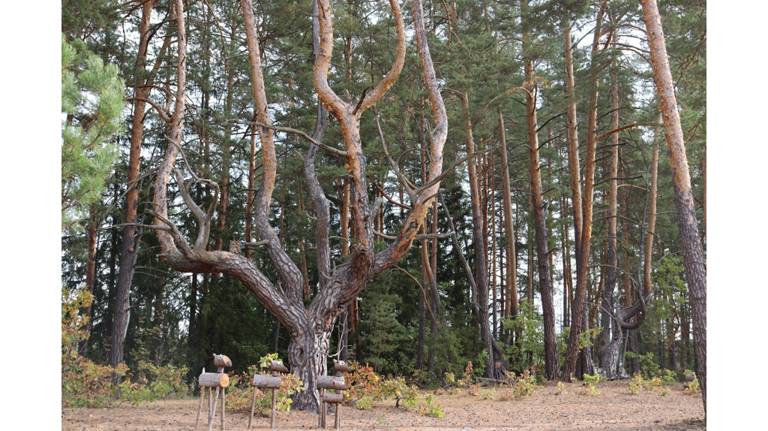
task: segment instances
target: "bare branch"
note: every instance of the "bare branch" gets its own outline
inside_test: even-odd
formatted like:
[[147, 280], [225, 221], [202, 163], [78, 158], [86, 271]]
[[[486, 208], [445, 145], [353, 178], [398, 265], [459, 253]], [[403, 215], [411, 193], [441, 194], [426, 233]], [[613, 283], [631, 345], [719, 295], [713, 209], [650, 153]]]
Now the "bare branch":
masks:
[[384, 134], [382, 130], [378, 111], [375, 111], [375, 119], [379, 135], [385, 155], [393, 171], [406, 192], [409, 196], [412, 202], [416, 202], [415, 186], [402, 172], [397, 162], [390, 155]]
[[[449, 232], [445, 233], [418, 234], [414, 239], [416, 241], [434, 239], [444, 239], [451, 238], [453, 232]], [[397, 240], [397, 236], [390, 235], [374, 230], [375, 234], [380, 237], [387, 240], [393, 240], [391, 241]]]
[[281, 126], [277, 126], [256, 121], [252, 121], [251, 124], [261, 127], [283, 132], [295, 134], [335, 156], [340, 157], [347, 157], [347, 152], [345, 151], [320, 142], [309, 135], [305, 132], [297, 129]]
[[140, 101], [147, 103], [153, 108], [155, 109], [160, 117], [164, 122], [169, 123], [171, 120], [170, 116], [166, 110], [150, 99], [148, 98], [135, 97], [134, 97], [124, 99], [129, 102]]
[[[214, 210], [218, 201], [218, 197], [220, 192], [218, 184], [213, 181], [206, 179], [192, 179], [184, 180], [180, 171], [175, 169], [175, 175], [183, 200], [192, 212], [196, 219], [198, 224], [198, 233], [194, 248], [197, 250], [206, 250], [210, 234], [210, 227]], [[191, 196], [190, 187], [194, 184], [205, 184], [213, 189], [213, 196], [209, 205], [205, 212], [200, 208]]]
[[624, 130], [633, 128], [637, 126], [637, 123], [633, 122], [633, 123], [628, 124], [614, 129], [606, 132], [598, 136], [597, 139], [599, 141], [604, 139], [612, 135], [613, 134], [618, 133]]

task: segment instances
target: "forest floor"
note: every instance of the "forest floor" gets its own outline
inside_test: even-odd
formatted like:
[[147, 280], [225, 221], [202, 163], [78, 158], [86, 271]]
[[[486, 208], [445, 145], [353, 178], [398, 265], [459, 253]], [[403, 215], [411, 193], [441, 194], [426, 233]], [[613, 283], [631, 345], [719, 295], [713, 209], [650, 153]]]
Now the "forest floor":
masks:
[[[341, 409], [341, 429], [373, 429], [429, 429], [433, 430], [454, 429], [503, 430], [705, 430], [702, 396], [683, 394], [682, 385], [672, 386], [666, 396], [656, 391], [644, 391], [632, 396], [628, 391], [627, 381], [599, 383], [599, 395], [587, 395], [580, 383], [565, 384], [565, 393], [560, 393], [554, 383], [539, 387], [531, 396], [502, 401], [504, 389], [483, 388], [479, 395], [473, 396], [464, 391], [449, 394], [439, 391], [435, 396], [437, 403], [445, 410], [445, 417], [439, 419], [423, 416], [394, 407], [394, 401], [378, 402], [370, 412], [347, 407]], [[124, 405], [107, 409], [63, 409], [63, 431], [86, 430], [193, 430], [197, 403], [195, 399], [150, 402], [136, 406]], [[293, 411], [289, 413], [278, 412], [277, 429], [316, 429], [317, 415], [307, 412]], [[226, 430], [247, 430], [247, 414], [226, 413]], [[269, 418], [256, 416], [252, 429], [269, 429]], [[200, 429], [205, 429], [206, 419], [203, 411]], [[218, 429], [220, 417], [216, 416], [214, 429]], [[329, 415], [329, 428], [333, 428], [333, 416]]]

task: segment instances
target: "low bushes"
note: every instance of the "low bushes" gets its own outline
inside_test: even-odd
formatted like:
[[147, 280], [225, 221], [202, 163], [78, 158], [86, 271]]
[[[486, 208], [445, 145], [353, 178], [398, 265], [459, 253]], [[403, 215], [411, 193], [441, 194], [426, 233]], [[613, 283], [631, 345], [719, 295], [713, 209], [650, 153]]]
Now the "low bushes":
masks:
[[374, 402], [395, 399], [395, 406], [422, 415], [439, 418], [444, 417], [445, 414], [442, 407], [438, 405], [433, 395], [422, 396], [416, 387], [407, 383], [403, 377], [391, 378], [383, 378], [369, 366], [350, 361], [350, 371], [344, 374], [349, 389], [344, 393], [346, 402], [361, 410], [372, 410]]
[[[251, 383], [254, 375], [258, 373], [266, 373], [272, 360], [279, 360], [277, 353], [270, 353], [260, 358], [258, 366], [252, 366], [244, 373], [232, 376], [230, 380], [230, 385], [227, 389], [227, 408], [233, 412], [250, 413], [251, 404], [254, 388]], [[290, 373], [282, 376], [281, 386], [276, 392], [276, 407], [278, 411], [289, 412], [292, 405], [292, 395], [299, 391], [303, 388], [303, 382], [295, 374]], [[256, 412], [267, 418], [271, 413], [271, 391], [262, 391], [257, 389], [256, 400]]]

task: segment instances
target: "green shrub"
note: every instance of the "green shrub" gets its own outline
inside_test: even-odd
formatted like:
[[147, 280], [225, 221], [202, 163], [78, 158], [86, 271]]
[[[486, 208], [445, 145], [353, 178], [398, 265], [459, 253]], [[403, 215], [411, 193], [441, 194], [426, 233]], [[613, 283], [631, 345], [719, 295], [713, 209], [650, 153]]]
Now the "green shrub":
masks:
[[537, 386], [535, 377], [527, 372], [525, 372], [516, 382], [513, 387], [513, 395], [517, 398], [528, 396], [533, 394]]
[[417, 389], [414, 386], [408, 385], [403, 377], [397, 377], [399, 378], [388, 379], [384, 380], [379, 387], [379, 389], [375, 396], [377, 400], [383, 400], [393, 398], [397, 401], [395, 407], [399, 407], [401, 400], [412, 399], [416, 399], [418, 395]]
[[456, 383], [456, 378], [454, 373], [452, 372], [445, 372], [444, 375], [444, 381], [446, 385], [446, 386], [451, 387], [455, 385]]
[[663, 383], [663, 384], [668, 386], [677, 383], [677, 373], [672, 370], [667, 369], [663, 369], [661, 375], [661, 379]]
[[584, 374], [583, 378], [585, 387], [582, 391], [582, 395], [596, 396], [600, 394], [600, 392], [596, 385], [601, 381], [601, 376], [598, 374], [591, 375], [589, 374]]
[[427, 395], [424, 400], [423, 409], [420, 409], [420, 413], [430, 417], [439, 418], [443, 418], [445, 415], [443, 408], [436, 403], [434, 397], [431, 395]]
[[384, 379], [369, 366], [350, 361], [350, 371], [344, 374], [349, 389], [345, 392], [345, 401], [357, 408], [363, 410], [372, 410], [374, 401], [383, 401], [395, 398], [395, 407], [400, 407], [418, 414], [441, 418], [444, 414], [441, 407], [436, 404], [433, 396], [429, 395], [421, 401], [419, 397], [419, 393], [416, 387], [407, 383], [405, 378], [401, 377]]
[[403, 399], [402, 406], [403, 408], [409, 411], [413, 411], [416, 409], [417, 405], [417, 400], [418, 399], [414, 398]]
[[373, 407], [373, 398], [367, 395], [362, 397], [354, 402], [354, 407], [361, 410], [371, 410]]
[[656, 360], [655, 355], [651, 352], [644, 354], [640, 354], [633, 352], [627, 352], [626, 355], [627, 359], [637, 359], [640, 367], [640, 371], [645, 379], [649, 379], [656, 377], [660, 375], [660, 368]]
[[[254, 375], [258, 373], [258, 369], [268, 367], [272, 360], [279, 360], [278, 354], [272, 353], [260, 358], [258, 367], [253, 365], [245, 372], [239, 375], [231, 376], [230, 385], [227, 389], [227, 408], [234, 412], [249, 413], [254, 389], [251, 383]], [[290, 373], [282, 376], [281, 386], [276, 390], [276, 410], [286, 412], [290, 411], [292, 403], [292, 395], [303, 389], [303, 382], [294, 374]], [[263, 416], [268, 417], [271, 413], [271, 391], [264, 391], [258, 390], [256, 397], [256, 411]]]
[[694, 379], [693, 381], [689, 382], [686, 384], [683, 392], [686, 394], [691, 395], [696, 395], [701, 393], [701, 391], [698, 379]]
[[599, 383], [602, 377], [598, 374], [590, 375], [592, 374], [584, 374], [583, 377], [584, 383], [587, 385], [595, 385]]

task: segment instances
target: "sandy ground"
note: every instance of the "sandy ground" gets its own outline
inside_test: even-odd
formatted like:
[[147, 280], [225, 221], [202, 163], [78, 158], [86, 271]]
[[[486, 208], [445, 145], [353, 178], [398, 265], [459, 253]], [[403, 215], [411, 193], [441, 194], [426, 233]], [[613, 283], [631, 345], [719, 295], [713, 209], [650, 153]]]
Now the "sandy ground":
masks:
[[[703, 407], [701, 397], [683, 394], [681, 385], [673, 387], [668, 396], [661, 396], [658, 392], [644, 391], [637, 395], [630, 395], [627, 390], [627, 381], [603, 383], [599, 385], [600, 395], [592, 396], [583, 394], [580, 384], [566, 384], [566, 393], [558, 395], [554, 384], [541, 387], [531, 396], [507, 401], [498, 401], [498, 393], [491, 389], [483, 389], [480, 396], [470, 396], [464, 391], [453, 395], [441, 394], [436, 397], [445, 412], [445, 417], [440, 419], [422, 416], [394, 407], [394, 401], [379, 403], [369, 412], [346, 407], [341, 410], [341, 429], [389, 429], [406, 430], [410, 429], [541, 430], [705, 430]], [[136, 406], [121, 406], [108, 409], [63, 409], [63, 430], [193, 430], [197, 401], [193, 399], [152, 402]], [[317, 416], [307, 412], [294, 411], [289, 413], [277, 413], [277, 429], [316, 429]], [[226, 412], [226, 430], [247, 430], [248, 415]], [[269, 429], [269, 418], [255, 417], [252, 429]], [[206, 419], [203, 411], [200, 429], [206, 429]], [[219, 429], [219, 417], [216, 416], [214, 429]], [[332, 415], [328, 423], [332, 427]]]

